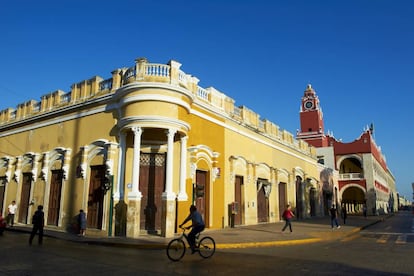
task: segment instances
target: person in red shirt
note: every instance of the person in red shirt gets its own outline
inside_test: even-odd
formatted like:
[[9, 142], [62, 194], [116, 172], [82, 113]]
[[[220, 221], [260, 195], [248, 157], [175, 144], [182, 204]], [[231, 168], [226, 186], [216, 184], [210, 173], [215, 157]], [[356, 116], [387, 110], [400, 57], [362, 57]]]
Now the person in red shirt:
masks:
[[287, 206], [283, 213], [282, 217], [285, 221], [285, 224], [282, 230], [283, 233], [288, 226], [289, 226], [290, 232], [292, 232], [292, 227], [291, 220], [294, 216], [293, 211], [292, 213], [291, 207], [292, 206], [288, 205]]

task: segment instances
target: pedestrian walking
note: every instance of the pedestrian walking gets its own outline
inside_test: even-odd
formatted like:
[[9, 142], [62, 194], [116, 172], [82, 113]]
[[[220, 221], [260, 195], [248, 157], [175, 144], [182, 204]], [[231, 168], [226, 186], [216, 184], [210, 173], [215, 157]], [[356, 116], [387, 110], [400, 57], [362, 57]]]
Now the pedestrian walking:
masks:
[[285, 224], [282, 230], [283, 233], [285, 231], [288, 226], [291, 233], [292, 231], [292, 227], [291, 220], [294, 216], [293, 212], [292, 212], [290, 204], [289, 206], [288, 204], [282, 215], [282, 217], [285, 221]]
[[333, 230], [334, 228], [334, 224], [336, 225], [336, 229], [337, 227], [339, 230], [340, 226], [338, 222], [338, 219], [337, 218], [338, 212], [334, 204], [333, 204], [330, 210], [331, 222], [331, 226]]
[[39, 245], [41, 245], [43, 240], [44, 221], [44, 217], [43, 206], [41, 205], [39, 205], [36, 212], [34, 214], [32, 218], [32, 222], [33, 226], [31, 234], [29, 240], [29, 245], [33, 245], [32, 244], [33, 239], [37, 232], [39, 232], [38, 241]]
[[87, 222], [86, 217], [86, 215], [83, 209], [81, 209], [78, 215], [79, 234], [79, 236], [85, 236], [86, 226]]
[[364, 203], [363, 210], [363, 215], [366, 219], [367, 215], [367, 208], [365, 204]]
[[342, 206], [341, 209], [341, 214], [343, 221], [344, 226], [346, 224], [347, 214], [346, 206]]
[[8, 207], [8, 209], [7, 224], [11, 227], [15, 226], [14, 225], [14, 219], [17, 208], [16, 201], [15, 203], [14, 199]]

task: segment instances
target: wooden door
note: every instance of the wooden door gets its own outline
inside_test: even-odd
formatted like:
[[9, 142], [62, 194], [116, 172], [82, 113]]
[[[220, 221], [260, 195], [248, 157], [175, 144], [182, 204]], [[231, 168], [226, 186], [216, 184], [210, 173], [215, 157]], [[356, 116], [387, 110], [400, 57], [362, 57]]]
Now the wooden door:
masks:
[[242, 194], [243, 188], [243, 176], [236, 176], [235, 179], [235, 202], [237, 206], [237, 211], [234, 217], [234, 224], [237, 225], [241, 225], [242, 223], [242, 211], [244, 208], [244, 203]]
[[302, 219], [303, 217], [303, 209], [304, 199], [303, 188], [302, 179], [300, 176], [296, 176], [296, 212], [295, 214], [297, 219]]
[[268, 200], [265, 195], [264, 185], [261, 185], [259, 191], [258, 189], [257, 198], [257, 210], [258, 222], [267, 222], [268, 220]]
[[208, 221], [207, 213], [206, 211], [208, 210], [206, 205], [208, 201], [208, 197], [207, 193], [208, 189], [207, 184], [207, 179], [208, 175], [206, 171], [202, 171], [198, 170], [196, 172], [196, 183], [195, 187], [192, 187], [196, 190], [194, 191], [195, 199], [195, 205], [197, 209], [202, 216], [206, 225], [208, 225], [207, 221]]
[[[0, 214], [3, 214], [4, 196], [5, 194], [6, 179], [6, 177], [0, 177]], [[7, 215], [6, 213], [5, 215]]]
[[316, 216], [317, 204], [317, 192], [315, 188], [311, 188], [309, 193], [310, 203], [310, 215], [313, 216], [311, 217]]
[[87, 223], [88, 228], [102, 229], [103, 206], [104, 196], [104, 191], [103, 187], [106, 169], [106, 165], [100, 165], [96, 166], [91, 166], [90, 182], [89, 187], [88, 200]]
[[62, 170], [54, 170], [52, 171], [50, 187], [49, 202], [48, 209], [47, 224], [49, 225], [53, 225], [57, 226], [58, 224], [60, 208], [61, 195], [63, 172]]
[[285, 209], [288, 203], [287, 204], [286, 195], [286, 183], [280, 182], [278, 186], [279, 190], [279, 220], [282, 220], [282, 216]]
[[152, 153], [140, 153], [140, 170], [139, 187], [142, 194], [140, 220], [140, 228], [145, 230], [149, 233], [156, 233], [161, 230], [162, 214], [162, 194], [165, 188], [165, 170], [166, 154]]
[[18, 207], [19, 211], [18, 223], [19, 222], [25, 224], [27, 224], [28, 212], [30, 196], [32, 178], [32, 174], [30, 173], [25, 173], [23, 174], [22, 185], [20, 203]]

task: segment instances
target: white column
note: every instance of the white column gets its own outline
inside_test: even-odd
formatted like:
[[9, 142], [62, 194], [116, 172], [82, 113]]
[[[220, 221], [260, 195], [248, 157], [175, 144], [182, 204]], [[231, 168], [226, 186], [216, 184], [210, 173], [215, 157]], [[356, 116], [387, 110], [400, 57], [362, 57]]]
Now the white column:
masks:
[[175, 199], [175, 195], [172, 190], [173, 172], [173, 148], [174, 136], [176, 132], [176, 130], [170, 129], [166, 131], [168, 139], [167, 150], [167, 154], [166, 175], [166, 184], [164, 193], [162, 194], [162, 198], [168, 200], [173, 200]]
[[185, 184], [186, 184], [187, 158], [187, 144], [188, 136], [183, 136], [185, 137], [181, 137], [181, 142], [180, 163], [180, 176], [178, 200], [181, 201], [185, 201], [188, 199], [188, 195], [186, 193], [186, 188]]
[[134, 134], [134, 143], [132, 173], [132, 191], [128, 193], [128, 198], [131, 199], [141, 199], [142, 195], [139, 189], [139, 178], [140, 160], [140, 156], [141, 136], [143, 131], [141, 127], [132, 127], [132, 130]]
[[115, 201], [117, 201], [124, 197], [124, 184], [125, 164], [125, 155], [126, 139], [126, 135], [124, 132], [120, 132], [119, 135], [119, 143], [118, 148], [119, 146], [118, 157], [118, 166], [117, 179], [116, 183], [117, 185], [113, 196]]

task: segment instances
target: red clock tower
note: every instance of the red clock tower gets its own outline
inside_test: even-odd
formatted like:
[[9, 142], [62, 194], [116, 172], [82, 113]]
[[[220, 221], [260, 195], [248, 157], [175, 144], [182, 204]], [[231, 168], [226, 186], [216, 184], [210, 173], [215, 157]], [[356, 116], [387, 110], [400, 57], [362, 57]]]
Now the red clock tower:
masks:
[[301, 128], [297, 135], [297, 139], [301, 139], [304, 140], [311, 145], [315, 147], [324, 147], [328, 146], [328, 140], [324, 133], [324, 126], [322, 108], [321, 110], [319, 100], [315, 91], [309, 83], [306, 89], [302, 98], [300, 112], [300, 124]]

